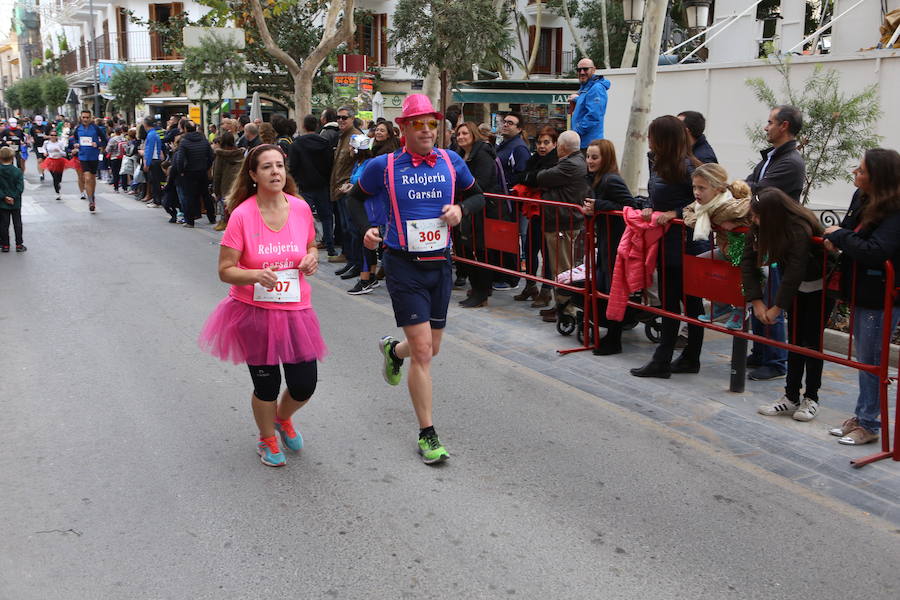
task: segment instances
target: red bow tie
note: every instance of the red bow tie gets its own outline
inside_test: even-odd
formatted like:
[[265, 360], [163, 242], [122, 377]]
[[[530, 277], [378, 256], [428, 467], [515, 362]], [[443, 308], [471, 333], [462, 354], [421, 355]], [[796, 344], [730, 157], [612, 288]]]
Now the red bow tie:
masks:
[[417, 167], [423, 162], [427, 163], [431, 167], [435, 167], [437, 160], [437, 155], [433, 150], [430, 154], [423, 156], [424, 155], [419, 155], [410, 151], [406, 151], [410, 154], [413, 167]]

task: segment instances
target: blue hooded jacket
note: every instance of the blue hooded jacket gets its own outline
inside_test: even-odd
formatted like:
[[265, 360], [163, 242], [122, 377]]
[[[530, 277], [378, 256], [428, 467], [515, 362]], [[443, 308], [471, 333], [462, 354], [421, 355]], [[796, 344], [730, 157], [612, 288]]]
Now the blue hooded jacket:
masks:
[[608, 97], [607, 91], [612, 83], [601, 75], [595, 75], [579, 87], [579, 93], [571, 119], [572, 129], [581, 137], [581, 148], [586, 148], [594, 139], [604, 139], [604, 121]]

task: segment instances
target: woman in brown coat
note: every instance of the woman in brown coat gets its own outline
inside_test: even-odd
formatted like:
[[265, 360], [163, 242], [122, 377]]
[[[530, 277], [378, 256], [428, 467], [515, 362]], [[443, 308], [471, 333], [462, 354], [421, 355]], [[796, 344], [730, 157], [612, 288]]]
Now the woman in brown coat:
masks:
[[220, 217], [214, 229], [220, 231], [224, 230], [227, 223], [227, 218], [224, 207], [224, 199], [228, 194], [233, 183], [237, 178], [243, 162], [244, 156], [243, 150], [236, 147], [233, 134], [228, 131], [224, 131], [219, 138], [219, 147], [215, 149], [215, 155], [212, 168], [213, 172], [213, 192], [216, 199], [217, 211]]

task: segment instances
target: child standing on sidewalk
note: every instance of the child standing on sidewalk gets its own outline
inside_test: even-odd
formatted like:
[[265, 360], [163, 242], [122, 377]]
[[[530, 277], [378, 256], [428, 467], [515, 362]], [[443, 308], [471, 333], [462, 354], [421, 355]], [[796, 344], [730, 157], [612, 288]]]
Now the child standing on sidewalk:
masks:
[[10, 251], [9, 228], [11, 219], [14, 227], [17, 252], [25, 252], [26, 248], [23, 243], [22, 231], [21, 208], [22, 194], [24, 190], [24, 179], [22, 171], [12, 163], [16, 154], [10, 147], [2, 147], [0, 151], [0, 251], [5, 253]]
[[[744, 245], [744, 233], [732, 233], [733, 229], [750, 227], [749, 207], [750, 188], [744, 181], [736, 180], [729, 184], [727, 170], [715, 163], [707, 163], [697, 167], [692, 174], [692, 184], [695, 201], [683, 210], [683, 219], [686, 226], [693, 228], [693, 239], [696, 241], [708, 239], [713, 227], [717, 227], [726, 231], [716, 232], [716, 249], [699, 256], [727, 260], [737, 267], [741, 263]], [[705, 322], [711, 322], [721, 316], [730, 312], [730, 316], [725, 325], [727, 329], [738, 330], [743, 328], [746, 310], [745, 306], [723, 306], [713, 302], [710, 315], [700, 315], [698, 319]]]

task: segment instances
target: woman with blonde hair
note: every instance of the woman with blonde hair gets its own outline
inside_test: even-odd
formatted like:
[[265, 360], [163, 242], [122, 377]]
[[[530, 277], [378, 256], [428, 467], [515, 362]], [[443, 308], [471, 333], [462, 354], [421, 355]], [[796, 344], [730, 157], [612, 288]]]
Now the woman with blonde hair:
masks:
[[[219, 359], [248, 364], [254, 387], [250, 403], [259, 432], [257, 451], [263, 464], [274, 467], [284, 466], [285, 460], [275, 435], [280, 433], [283, 444], [295, 452], [301, 449], [303, 443], [291, 420], [294, 413], [308, 402], [316, 388], [317, 363], [327, 352], [311, 302], [311, 289], [307, 279], [317, 271], [318, 261], [312, 212], [307, 202], [297, 196], [296, 185], [287, 173], [282, 149], [274, 145], [260, 145], [250, 152], [242, 166], [228, 201], [229, 220], [221, 243], [218, 266], [219, 279], [232, 286], [228, 296], [217, 307], [207, 321], [200, 335], [200, 345]], [[282, 367], [288, 389], [279, 397]]]
[[[737, 180], [729, 184], [727, 171], [721, 166], [715, 163], [707, 163], [697, 167], [692, 173], [692, 185], [695, 202], [684, 209], [683, 219], [687, 227], [693, 228], [693, 239], [696, 241], [708, 239], [714, 227], [725, 230], [716, 234], [716, 244], [717, 248], [700, 256], [727, 260], [735, 266], [739, 266], [742, 258], [745, 238], [744, 233], [732, 233], [733, 229], [750, 227], [749, 208], [750, 186], [743, 181]], [[731, 313], [724, 327], [734, 330], [742, 330], [746, 314], [746, 306], [734, 306], [722, 308], [713, 303], [711, 314], [700, 315], [698, 319], [705, 322], [711, 322], [722, 315]]]

